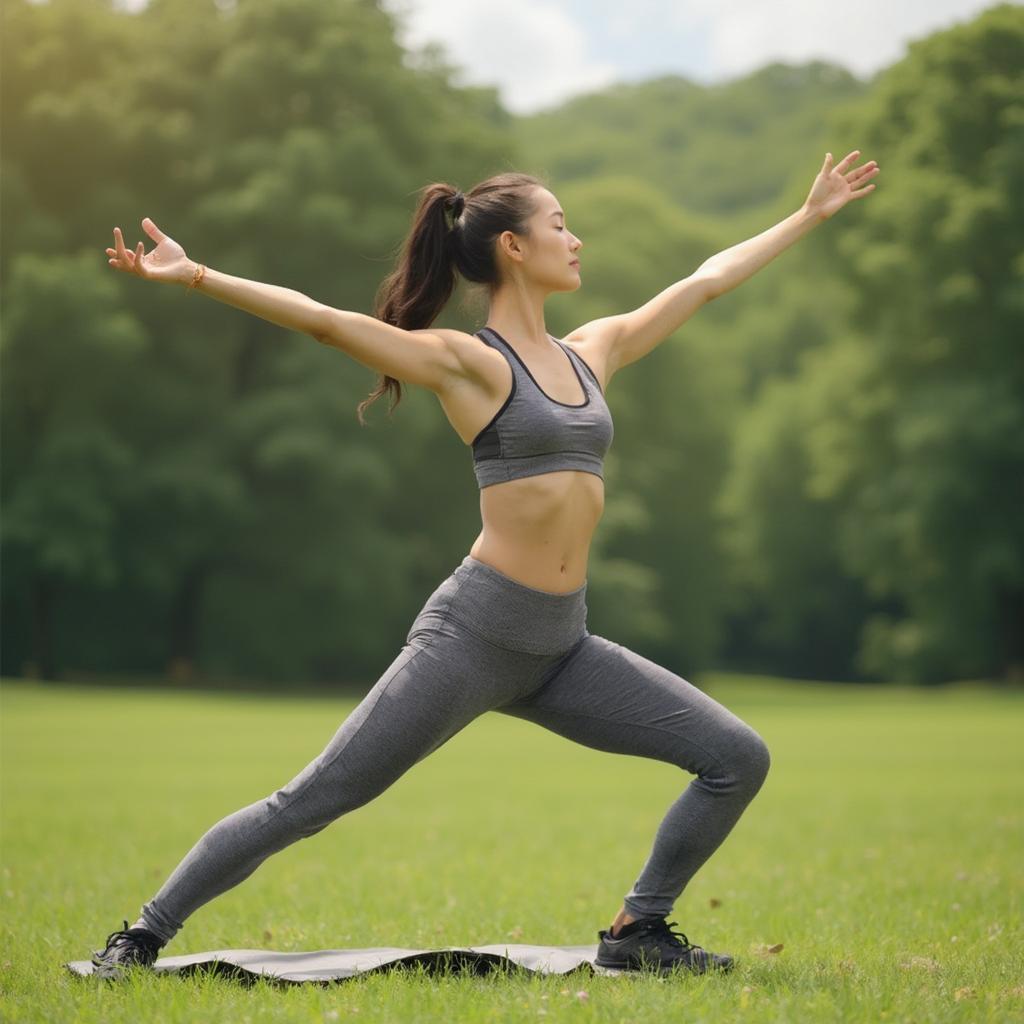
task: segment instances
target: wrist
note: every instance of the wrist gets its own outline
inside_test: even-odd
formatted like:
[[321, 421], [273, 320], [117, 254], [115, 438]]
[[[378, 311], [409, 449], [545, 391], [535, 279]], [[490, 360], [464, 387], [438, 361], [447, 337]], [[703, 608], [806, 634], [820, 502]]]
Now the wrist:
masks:
[[205, 274], [206, 266], [191, 260], [186, 260], [185, 265], [180, 277], [176, 278], [177, 283], [184, 285], [187, 291], [197, 289]]
[[797, 212], [802, 220], [805, 220], [813, 226], [821, 223], [827, 218], [817, 207], [813, 207], [805, 202]]

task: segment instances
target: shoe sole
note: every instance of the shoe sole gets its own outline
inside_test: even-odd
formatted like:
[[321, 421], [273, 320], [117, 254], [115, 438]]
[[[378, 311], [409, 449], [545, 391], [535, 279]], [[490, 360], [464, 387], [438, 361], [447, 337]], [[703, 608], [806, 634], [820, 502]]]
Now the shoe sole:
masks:
[[152, 970], [151, 966], [138, 963], [130, 964], [98, 964], [91, 960], [92, 968], [91, 976], [99, 978], [113, 980], [123, 980], [132, 969]]
[[631, 959], [625, 961], [611, 961], [597, 957], [594, 961], [595, 966], [610, 970], [640, 972], [645, 971], [656, 971], [662, 975], [684, 972], [692, 974], [700, 974], [716, 972], [727, 972], [732, 970], [734, 966], [733, 960], [726, 964], [711, 964], [703, 968], [695, 968], [688, 965], [683, 961], [678, 961], [668, 964], [652, 964], [646, 961], [641, 963]]
[[94, 963], [92, 966], [92, 976], [103, 979], [112, 980], [120, 980], [124, 978], [125, 972], [124, 968], [115, 966], [105, 965], [98, 965]]

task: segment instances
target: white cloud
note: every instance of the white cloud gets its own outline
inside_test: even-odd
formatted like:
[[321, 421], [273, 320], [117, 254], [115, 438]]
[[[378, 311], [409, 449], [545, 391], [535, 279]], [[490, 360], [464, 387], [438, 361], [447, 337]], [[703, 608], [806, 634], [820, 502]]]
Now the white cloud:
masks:
[[[428, 42], [441, 44], [466, 83], [496, 85], [507, 109], [524, 114], [615, 82], [673, 72], [708, 85], [745, 75], [773, 61], [799, 63], [819, 59], [836, 63], [865, 78], [904, 57], [909, 42], [970, 19], [994, 4], [995, 0], [866, 0], [844, 5], [828, 0], [382, 0], [404, 26], [401, 43], [414, 49]], [[114, 0], [118, 5], [134, 11], [149, 0]]]
[[512, 3], [471, 0], [415, 0], [404, 3], [394, 0], [386, 5], [398, 14], [403, 25], [402, 44], [416, 48], [427, 42], [441, 42], [451, 61], [465, 70], [463, 78], [467, 83], [496, 85], [507, 108], [520, 114], [558, 103], [568, 95], [598, 89], [616, 80], [616, 67], [589, 56], [585, 28], [549, 0], [516, 0]]
[[708, 65], [714, 69], [714, 79], [735, 78], [776, 60], [796, 63], [822, 58], [839, 64], [864, 78], [905, 56], [907, 43], [970, 18], [991, 5], [993, 0], [865, 0], [851, 6], [816, 0], [727, 0], [687, 0], [667, 6], [673, 27], [681, 33], [691, 32], [698, 25], [708, 38]]
[[909, 42], [976, 16], [995, 0], [864, 0], [845, 6], [830, 0], [513, 0], [384, 0], [391, 9], [400, 11], [408, 28], [402, 41], [415, 47], [429, 41], [442, 43], [453, 63], [465, 69], [465, 81], [497, 85], [507, 108], [523, 114], [618, 80], [630, 80], [673, 72], [709, 85], [749, 73], [773, 61], [797, 63], [818, 59], [837, 63], [864, 78], [904, 57]]

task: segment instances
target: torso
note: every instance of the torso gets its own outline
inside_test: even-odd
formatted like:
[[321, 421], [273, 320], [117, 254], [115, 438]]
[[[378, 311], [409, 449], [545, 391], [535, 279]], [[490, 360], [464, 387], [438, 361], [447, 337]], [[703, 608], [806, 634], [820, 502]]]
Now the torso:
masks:
[[[604, 508], [604, 481], [593, 473], [571, 470], [543, 474], [494, 484], [480, 490], [482, 529], [468, 553], [525, 585], [555, 594], [575, 590], [586, 581], [590, 543]], [[467, 447], [493, 417], [508, 396], [512, 381], [512, 369], [502, 354], [468, 333], [450, 330], [435, 330], [457, 348], [466, 375], [437, 396], [448, 419]], [[559, 402], [577, 404], [584, 400], [580, 383], [565, 353], [553, 341], [548, 351], [535, 346], [516, 346], [516, 351], [546, 395]], [[603, 389], [607, 378], [599, 354], [580, 345], [572, 345], [594, 371]]]

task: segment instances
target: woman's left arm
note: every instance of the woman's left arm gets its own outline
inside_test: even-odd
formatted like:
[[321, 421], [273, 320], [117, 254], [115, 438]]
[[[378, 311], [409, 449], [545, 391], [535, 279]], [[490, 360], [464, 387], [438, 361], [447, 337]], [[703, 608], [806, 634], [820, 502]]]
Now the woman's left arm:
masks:
[[880, 170], [874, 160], [849, 171], [860, 150], [854, 150], [833, 168], [832, 154], [828, 153], [804, 203], [800, 209], [763, 232], [712, 256], [688, 277], [670, 286], [635, 311], [591, 321], [566, 336], [580, 351], [605, 370], [605, 387], [616, 371], [647, 354], [677, 329], [705, 303], [729, 291], [747, 279], [824, 220], [830, 218], [849, 201], [868, 195], [876, 187], [866, 182]]
[[697, 271], [711, 280], [712, 298], [726, 293], [747, 279], [820, 223], [832, 216], [849, 201], [870, 194], [875, 186], [866, 182], [880, 170], [875, 162], [871, 161], [848, 173], [848, 169], [861, 151], [854, 150], [833, 168], [831, 153], [827, 153], [824, 163], [804, 203], [800, 209], [765, 231], [709, 258]]

